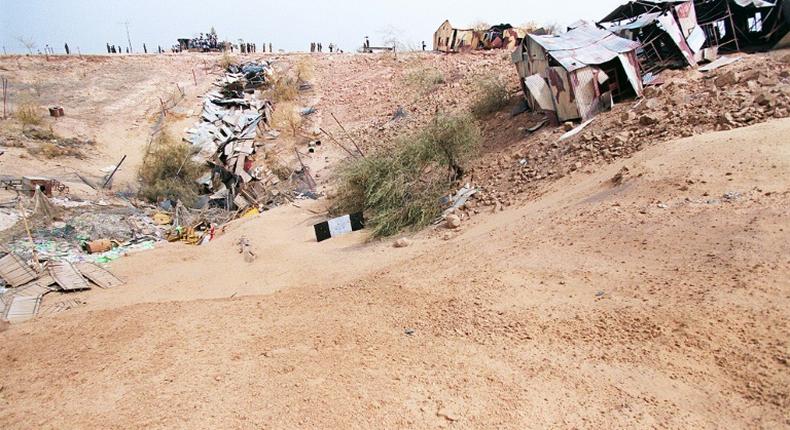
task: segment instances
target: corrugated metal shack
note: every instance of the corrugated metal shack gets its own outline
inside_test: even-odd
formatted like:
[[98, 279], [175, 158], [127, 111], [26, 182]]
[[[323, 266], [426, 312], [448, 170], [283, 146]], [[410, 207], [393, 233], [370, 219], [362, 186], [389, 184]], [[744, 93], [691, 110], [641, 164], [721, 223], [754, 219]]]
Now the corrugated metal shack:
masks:
[[642, 70], [644, 74], [657, 73], [667, 68], [695, 67], [703, 57], [702, 48], [706, 41], [705, 32], [697, 23], [695, 7], [692, 0], [641, 0], [627, 3], [617, 8], [598, 23], [610, 31], [621, 36], [641, 43], [642, 47], [637, 51]]
[[790, 0], [694, 0], [699, 24], [707, 37], [706, 48], [716, 48], [721, 52], [744, 51], [761, 51], [790, 46], [790, 37], [787, 33], [790, 29]]
[[517, 68], [527, 100], [533, 110], [546, 112], [554, 122], [591, 118], [601, 111], [608, 110], [615, 101], [642, 96], [642, 84], [640, 68], [636, 53], [640, 43], [622, 38], [610, 32], [588, 25], [582, 25], [560, 35], [528, 35], [513, 53], [513, 61]]
[[459, 52], [477, 49], [481, 42], [481, 34], [471, 29], [455, 29], [447, 19], [437, 30], [434, 35], [434, 50], [444, 52]]
[[447, 19], [437, 30], [434, 35], [434, 50], [442, 52], [465, 52], [473, 50], [504, 49], [513, 49], [520, 44], [526, 34], [525, 30], [516, 28], [509, 24], [501, 24], [493, 26], [485, 30], [463, 29], [455, 29]]

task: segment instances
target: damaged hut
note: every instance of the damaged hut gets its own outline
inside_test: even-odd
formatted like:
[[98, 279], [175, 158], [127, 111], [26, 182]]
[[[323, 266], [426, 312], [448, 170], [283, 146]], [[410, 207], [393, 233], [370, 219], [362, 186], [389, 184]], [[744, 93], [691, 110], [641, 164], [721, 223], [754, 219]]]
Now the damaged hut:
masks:
[[705, 33], [697, 23], [695, 7], [692, 0], [641, 0], [627, 3], [617, 8], [598, 23], [610, 31], [622, 37], [640, 42], [642, 46], [637, 52], [642, 72], [649, 76], [668, 68], [696, 67], [697, 63], [704, 58], [702, 49], [706, 39]]
[[763, 51], [790, 46], [790, 1], [786, 0], [695, 0], [695, 4], [698, 21], [706, 36], [705, 48], [713, 48], [721, 52], [744, 51]]
[[493, 26], [485, 30], [463, 29], [455, 29], [447, 19], [434, 34], [434, 50], [442, 52], [464, 52], [474, 50], [505, 49], [513, 49], [518, 46], [526, 35], [526, 31], [521, 29], [516, 28], [509, 24], [501, 24]]
[[447, 19], [437, 30], [434, 35], [434, 50], [448, 53], [451, 52], [459, 52], [477, 49], [481, 42], [481, 34], [473, 29], [455, 29]]
[[527, 100], [533, 110], [545, 112], [555, 122], [579, 119], [586, 120], [611, 107], [615, 101], [642, 96], [642, 81], [636, 52], [640, 43], [622, 38], [604, 30], [588, 25], [583, 25], [559, 35], [528, 35], [513, 53], [513, 61], [516, 65]]

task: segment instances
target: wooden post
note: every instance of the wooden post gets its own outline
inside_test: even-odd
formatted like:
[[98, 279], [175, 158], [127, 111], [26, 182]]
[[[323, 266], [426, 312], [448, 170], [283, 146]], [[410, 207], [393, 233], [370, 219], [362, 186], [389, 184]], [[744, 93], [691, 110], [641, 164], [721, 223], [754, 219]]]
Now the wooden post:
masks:
[[102, 186], [102, 188], [106, 188], [106, 187], [120, 167], [121, 165], [125, 160], [127, 156], [128, 155], [124, 155], [117, 165], [116, 165], [114, 169], [105, 182]]
[[5, 120], [7, 117], [7, 95], [8, 81], [6, 78], [2, 78], [3, 103], [3, 119]]
[[731, 31], [733, 32], [733, 38], [735, 43], [736, 49], [736, 51], [740, 51], [740, 47], [739, 46], [737, 30], [735, 26], [731, 9], [729, 1], [725, 1], [725, 2], [727, 6], [727, 12], [728, 14], [731, 27]]
[[193, 77], [194, 85], [197, 86], [196, 76], [194, 68], [192, 68], [192, 73]]
[[21, 196], [18, 196], [18, 201], [20, 213], [21, 217], [22, 216], [27, 235], [31, 245], [32, 256], [36, 267], [36, 271], [39, 272], [41, 271], [41, 267], [40, 262], [38, 258], [35, 246], [25, 212], [22, 203]]
[[319, 128], [320, 131], [326, 135], [336, 144], [350, 155], [356, 158], [356, 155], [334, 138], [334, 136], [325, 130], [321, 128]]

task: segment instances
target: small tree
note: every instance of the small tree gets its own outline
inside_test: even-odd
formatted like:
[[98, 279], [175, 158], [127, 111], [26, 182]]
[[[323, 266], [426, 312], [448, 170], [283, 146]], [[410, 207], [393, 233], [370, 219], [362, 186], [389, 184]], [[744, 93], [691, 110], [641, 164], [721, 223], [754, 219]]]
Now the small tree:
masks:
[[274, 127], [281, 129], [287, 130], [293, 138], [297, 138], [301, 133], [302, 117], [293, 103], [288, 102], [279, 104], [274, 112], [272, 120]]
[[477, 20], [471, 26], [473, 30], [482, 31], [483, 31], [487, 30], [491, 28], [491, 25], [486, 22], [482, 20]]
[[17, 39], [28, 51], [31, 56], [33, 54], [33, 50], [36, 49], [37, 45], [35, 41], [30, 37], [18, 36]]

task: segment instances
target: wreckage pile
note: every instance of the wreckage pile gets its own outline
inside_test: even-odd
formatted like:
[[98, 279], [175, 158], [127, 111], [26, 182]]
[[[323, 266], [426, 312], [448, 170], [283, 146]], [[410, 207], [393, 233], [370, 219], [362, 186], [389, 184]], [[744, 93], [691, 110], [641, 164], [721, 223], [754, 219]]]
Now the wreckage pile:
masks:
[[271, 102], [260, 97], [262, 90], [273, 85], [272, 80], [273, 69], [268, 62], [256, 63], [252, 62], [240, 65], [231, 65], [215, 85], [220, 88], [205, 95], [200, 122], [187, 131], [186, 141], [193, 145], [197, 150], [196, 160], [209, 163], [213, 170], [201, 179], [201, 183], [210, 194], [203, 200], [210, 207], [222, 208], [229, 211], [261, 210], [280, 204], [289, 197], [280, 192], [276, 186], [281, 180], [267, 165], [266, 155], [260, 150], [264, 145], [259, 142], [259, 138], [275, 139], [278, 133], [270, 127], [274, 108]]
[[20, 322], [33, 318], [39, 312], [44, 295], [58, 291], [64, 293], [91, 289], [91, 284], [104, 288], [111, 288], [123, 285], [123, 282], [108, 271], [94, 264], [88, 263], [73, 264], [68, 262], [56, 261], [50, 261], [43, 264], [36, 262], [34, 266], [30, 266], [16, 254], [0, 252], [0, 277], [7, 288], [0, 289], [0, 319], [12, 322]]
[[[541, 184], [558, 179], [571, 172], [585, 169], [592, 165], [611, 162], [628, 156], [655, 143], [720, 130], [726, 130], [755, 124], [775, 118], [787, 118], [790, 114], [790, 55], [780, 57], [763, 54], [755, 56], [744, 56], [738, 61], [709, 72], [683, 71], [664, 71], [667, 83], [661, 86], [650, 86], [645, 89], [644, 99], [616, 105], [611, 112], [604, 112], [584, 127], [576, 127], [570, 122], [559, 128], [545, 128], [535, 132], [520, 145], [513, 145], [506, 154], [487, 164], [477, 166], [469, 172], [475, 186], [482, 190], [462, 208], [466, 214], [471, 215], [485, 207], [504, 207], [515, 202], [523, 194], [528, 195], [539, 190]], [[538, 125], [547, 121], [532, 113], [529, 120]], [[578, 131], [574, 136], [561, 139], [570, 130]]]

